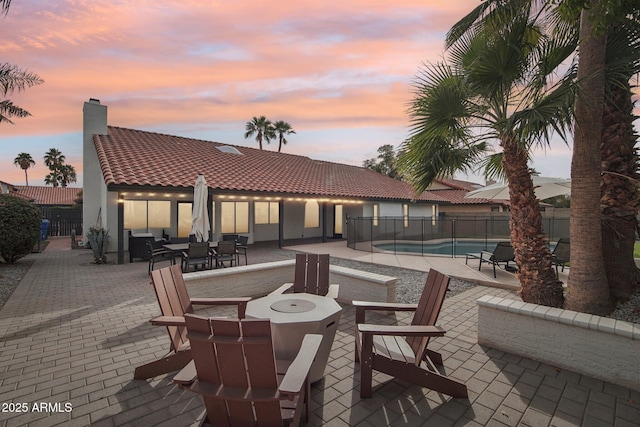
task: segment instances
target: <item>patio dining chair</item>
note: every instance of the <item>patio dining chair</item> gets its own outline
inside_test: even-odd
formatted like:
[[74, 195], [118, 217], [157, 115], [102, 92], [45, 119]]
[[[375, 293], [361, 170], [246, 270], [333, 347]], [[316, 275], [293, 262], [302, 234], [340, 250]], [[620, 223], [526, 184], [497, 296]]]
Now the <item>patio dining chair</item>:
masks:
[[218, 242], [218, 245], [216, 249], [211, 251], [212, 258], [215, 263], [215, 268], [222, 267], [226, 267], [224, 262], [229, 262], [229, 264], [232, 268], [234, 262], [236, 259], [236, 244], [235, 240], [230, 240], [224, 241], [225, 240]]
[[[305, 420], [309, 420], [310, 385], [308, 378], [312, 363], [320, 346], [322, 335], [307, 334], [298, 353], [284, 374], [280, 374], [274, 354], [270, 323], [268, 319], [249, 319], [243, 320], [221, 319], [210, 319], [187, 314], [185, 318], [188, 332], [187, 336], [192, 346], [193, 361], [174, 377], [174, 382], [192, 392], [202, 395], [207, 413], [199, 425], [242, 426], [299, 426], [304, 406]], [[192, 377], [195, 366], [196, 378]]]
[[165, 249], [161, 246], [163, 242], [152, 243], [150, 239], [145, 242], [149, 253], [149, 259], [148, 274], [151, 274], [151, 272], [154, 268], [156, 262], [166, 261], [170, 261], [171, 265], [175, 265], [175, 259], [173, 251]]
[[189, 271], [190, 266], [193, 266], [196, 271], [200, 265], [203, 270], [207, 268], [211, 268], [211, 259], [208, 242], [190, 242], [187, 251], [182, 252], [182, 271], [186, 273]]
[[247, 257], [248, 241], [249, 237], [247, 236], [239, 235], [237, 239], [236, 250], [236, 265], [240, 265], [240, 256], [243, 255], [245, 259], [245, 265], [247, 265]]
[[192, 359], [190, 345], [186, 335], [186, 329], [184, 315], [194, 312], [193, 305], [220, 306], [237, 306], [237, 318], [244, 318], [247, 304], [251, 299], [250, 297], [232, 298], [190, 298], [187, 291], [182, 273], [179, 264], [157, 270], [153, 270], [150, 274], [162, 315], [149, 320], [154, 325], [166, 327], [171, 341], [170, 352], [160, 359], [137, 367], [134, 373], [134, 379], [145, 379], [181, 369]]
[[[401, 304], [393, 303], [352, 301], [356, 311], [356, 325], [355, 338], [356, 342], [355, 361], [360, 363], [360, 396], [365, 399], [372, 396], [372, 370], [385, 373], [399, 379], [455, 397], [467, 397], [467, 389], [464, 384], [447, 377], [440, 372], [436, 365], [443, 365], [442, 355], [427, 348], [430, 338], [442, 336], [446, 333], [443, 328], [435, 325], [451, 278], [431, 268], [426, 281], [425, 286], [418, 304]], [[386, 311], [414, 311], [414, 316], [410, 325], [378, 325], [365, 323], [366, 312], [371, 310]]]

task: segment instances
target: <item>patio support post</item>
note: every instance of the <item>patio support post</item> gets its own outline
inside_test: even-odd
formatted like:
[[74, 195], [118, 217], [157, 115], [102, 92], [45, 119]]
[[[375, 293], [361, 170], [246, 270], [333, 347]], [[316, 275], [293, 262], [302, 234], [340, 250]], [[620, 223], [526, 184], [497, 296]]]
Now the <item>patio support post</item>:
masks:
[[327, 242], [327, 219], [328, 221], [327, 214], [327, 202], [322, 202], [321, 214], [322, 216], [322, 242], [325, 243]]
[[279, 248], [283, 248], [284, 244], [284, 201], [280, 199], [279, 204], [279, 213], [278, 232], [279, 236], [278, 238], [278, 242]]
[[117, 206], [117, 221], [118, 243], [118, 247], [117, 264], [123, 264], [124, 262], [124, 202], [119, 195]]

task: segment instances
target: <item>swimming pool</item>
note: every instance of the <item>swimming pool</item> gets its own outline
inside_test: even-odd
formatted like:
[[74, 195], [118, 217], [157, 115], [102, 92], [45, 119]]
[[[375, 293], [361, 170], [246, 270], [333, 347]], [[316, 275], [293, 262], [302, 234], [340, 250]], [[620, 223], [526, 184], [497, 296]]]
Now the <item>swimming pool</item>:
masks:
[[462, 240], [454, 241], [426, 242], [396, 242], [380, 243], [374, 244], [374, 247], [380, 250], [389, 252], [419, 254], [450, 255], [464, 255], [468, 253], [480, 252], [484, 250], [492, 251], [497, 243], [497, 241], [487, 240]]

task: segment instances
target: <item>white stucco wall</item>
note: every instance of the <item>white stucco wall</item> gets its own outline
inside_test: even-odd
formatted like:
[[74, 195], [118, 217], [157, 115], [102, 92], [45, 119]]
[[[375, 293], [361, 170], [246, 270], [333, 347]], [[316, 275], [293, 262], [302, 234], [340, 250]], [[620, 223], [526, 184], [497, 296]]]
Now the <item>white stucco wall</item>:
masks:
[[478, 299], [478, 320], [477, 325], [478, 343], [510, 353], [540, 361], [548, 364], [634, 389], [640, 390], [640, 371], [637, 364], [637, 359], [640, 352], [640, 326], [632, 323], [593, 315], [528, 303], [517, 300], [488, 296]]
[[[102, 174], [98, 158], [93, 141], [93, 134], [107, 134], [107, 107], [101, 104], [96, 100], [92, 100], [84, 103], [83, 112], [83, 228], [84, 234], [83, 239], [85, 243], [87, 242], [86, 235], [90, 227], [94, 227], [100, 214], [102, 216], [103, 226], [107, 225], [106, 220], [108, 215], [106, 203], [106, 187]], [[117, 247], [117, 236], [108, 247], [110, 251]], [[115, 228], [110, 235], [115, 236]], [[115, 239], [115, 247], [113, 242]]]

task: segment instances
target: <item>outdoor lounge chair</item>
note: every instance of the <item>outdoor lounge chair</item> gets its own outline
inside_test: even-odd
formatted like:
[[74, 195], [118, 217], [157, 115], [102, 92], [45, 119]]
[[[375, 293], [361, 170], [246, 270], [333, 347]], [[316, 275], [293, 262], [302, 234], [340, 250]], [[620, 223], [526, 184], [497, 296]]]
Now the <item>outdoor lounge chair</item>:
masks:
[[505, 263], [505, 270], [512, 271], [516, 268], [509, 265], [510, 262], [515, 262], [515, 257], [513, 249], [510, 242], [505, 241], [501, 242], [498, 242], [493, 252], [483, 251], [480, 253], [466, 253], [465, 265], [471, 257], [479, 260], [479, 266], [478, 271], [480, 271], [483, 263], [492, 264], [494, 278], [496, 278], [496, 267], [501, 263]]
[[339, 284], [329, 284], [329, 254], [296, 254], [296, 260], [294, 278], [294, 283], [286, 283], [270, 294], [281, 294], [291, 290], [295, 293], [306, 293], [330, 297], [334, 299], [338, 297], [339, 289]]
[[[445, 335], [445, 330], [435, 324], [444, 300], [450, 278], [432, 268], [428, 275], [424, 289], [418, 304], [398, 304], [390, 303], [353, 301], [356, 311], [356, 325], [355, 338], [356, 342], [355, 361], [360, 363], [360, 396], [365, 399], [372, 396], [372, 371], [376, 370], [411, 383], [416, 384], [455, 397], [468, 397], [466, 385], [442, 375], [435, 365], [443, 365], [442, 357], [439, 353], [426, 349], [430, 338]], [[411, 325], [378, 325], [365, 323], [365, 315], [368, 310], [391, 311], [415, 311]]]
[[[310, 386], [308, 379], [310, 369], [323, 337], [314, 333], [305, 335], [299, 352], [284, 374], [280, 375], [274, 355], [270, 323], [268, 319], [233, 320], [229, 319], [210, 319], [187, 314], [185, 318], [192, 349], [193, 361], [174, 377], [174, 381], [188, 390], [203, 396], [207, 414], [200, 425], [241, 426], [269, 426], [284, 425], [299, 426], [302, 414], [302, 407], [306, 406], [305, 417], [308, 422], [309, 414]], [[194, 366], [197, 374], [193, 379]]]
[[237, 298], [189, 298], [181, 270], [179, 264], [152, 271], [151, 276], [155, 291], [162, 314], [163, 315], [150, 320], [153, 325], [166, 326], [170, 337], [171, 343], [170, 354], [156, 361], [135, 368], [134, 379], [145, 379], [181, 369], [192, 359], [189, 343], [186, 337], [186, 331], [184, 315], [188, 313], [193, 313], [193, 305], [237, 305], [238, 318], [244, 318], [246, 306], [251, 297]]
[[182, 252], [182, 272], [188, 272], [191, 265], [193, 266], [196, 271], [200, 265], [203, 270], [206, 268], [211, 268], [211, 257], [209, 249], [209, 242], [190, 242], [187, 251]]
[[562, 267], [561, 271], [564, 272], [565, 265], [570, 262], [570, 240], [567, 238], [560, 238], [557, 243], [552, 253], [552, 265], [555, 266], [556, 272], [556, 276], [558, 276], [558, 267]]

